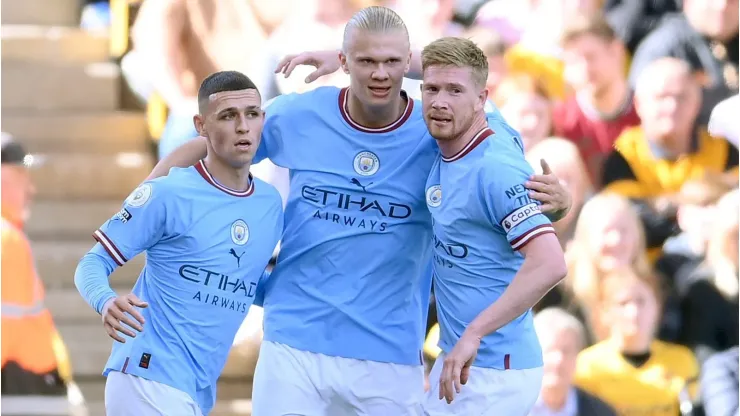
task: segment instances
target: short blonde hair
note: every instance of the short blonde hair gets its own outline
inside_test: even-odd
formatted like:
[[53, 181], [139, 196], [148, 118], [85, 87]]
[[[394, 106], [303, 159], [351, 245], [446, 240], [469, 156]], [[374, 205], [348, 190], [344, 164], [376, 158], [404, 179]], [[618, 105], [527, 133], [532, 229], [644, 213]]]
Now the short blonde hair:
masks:
[[399, 15], [391, 9], [383, 6], [371, 6], [360, 10], [351, 17], [345, 27], [343, 38], [343, 51], [347, 53], [349, 39], [353, 30], [365, 31], [375, 33], [382, 33], [392, 31], [399, 31], [405, 34], [406, 42], [409, 43], [408, 29]]
[[584, 348], [587, 342], [585, 328], [582, 322], [562, 308], [556, 307], [548, 307], [535, 314], [533, 319], [535, 330], [540, 337], [546, 333], [558, 333], [561, 331], [571, 331], [576, 335], [578, 343], [579, 350]]
[[474, 82], [481, 87], [486, 85], [488, 73], [488, 66], [487, 57], [479, 47], [471, 40], [457, 37], [444, 37], [434, 41], [425, 47], [421, 53], [422, 63], [422, 68], [424, 71], [431, 66], [450, 66], [462, 68], [471, 68]]

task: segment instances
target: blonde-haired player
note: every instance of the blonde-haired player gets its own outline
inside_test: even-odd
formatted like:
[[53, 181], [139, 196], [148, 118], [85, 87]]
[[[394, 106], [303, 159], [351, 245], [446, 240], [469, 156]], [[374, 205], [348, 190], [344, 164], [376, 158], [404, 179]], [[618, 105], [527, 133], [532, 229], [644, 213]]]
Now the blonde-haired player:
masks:
[[[290, 170], [290, 194], [286, 208], [285, 229], [276, 266], [265, 286], [264, 309], [264, 338], [255, 374], [253, 397], [253, 413], [262, 416], [363, 414], [403, 416], [420, 414], [424, 395], [421, 356], [425, 315], [431, 284], [429, 272], [432, 245], [431, 218], [425, 204], [424, 183], [439, 150], [424, 125], [419, 103], [409, 99], [401, 87], [411, 57], [407, 31], [401, 19], [390, 9], [372, 6], [357, 13], [347, 25], [342, 51], [332, 56], [350, 76], [350, 88], [321, 87], [306, 93], [280, 96], [268, 107], [262, 138], [255, 162], [265, 157]], [[166, 174], [170, 166], [190, 165], [204, 154], [203, 140], [197, 139], [175, 151], [157, 166], [152, 176]], [[549, 190], [553, 210], [567, 207], [569, 197], [556, 185]], [[557, 179], [548, 175], [543, 180], [556, 184]]]
[[426, 188], [435, 190], [426, 201], [433, 218], [434, 246], [434, 284], [440, 331], [440, 354], [430, 374], [431, 387], [424, 405], [426, 415], [491, 415], [526, 416], [538, 397], [543, 375], [542, 351], [534, 328], [532, 306], [566, 275], [564, 255], [550, 220], [542, 214], [540, 205], [531, 199], [524, 185], [534, 172], [524, 156], [524, 147], [519, 134], [503, 122], [487, 119], [484, 109], [487, 98], [486, 81], [488, 70], [485, 54], [471, 40], [449, 37], [432, 42], [422, 52], [423, 83], [422, 98], [424, 116], [428, 129], [439, 145], [440, 153], [428, 178]]

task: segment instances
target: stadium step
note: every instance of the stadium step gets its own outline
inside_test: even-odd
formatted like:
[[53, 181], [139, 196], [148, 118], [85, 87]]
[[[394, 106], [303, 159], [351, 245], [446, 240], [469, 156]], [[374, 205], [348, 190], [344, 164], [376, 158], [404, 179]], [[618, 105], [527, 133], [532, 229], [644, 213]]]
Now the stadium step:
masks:
[[[75, 377], [82, 378], [96, 377], [100, 375], [110, 354], [111, 347], [113, 340], [109, 338], [103, 327], [99, 317], [85, 304], [89, 316], [88, 323], [67, 323], [60, 319], [57, 320], [56, 325], [68, 349], [73, 370]], [[246, 381], [250, 380], [253, 375], [259, 348], [259, 337], [253, 337], [231, 350], [229, 358], [220, 377], [225, 379]], [[51, 313], [58, 312], [58, 307], [53, 307], [57, 310]]]
[[78, 241], [93, 241], [91, 236], [94, 231], [121, 209], [123, 198], [114, 200], [92, 200], [86, 201], [38, 200], [32, 204], [31, 217], [26, 227], [29, 237], [34, 241], [46, 240], [61, 241], [73, 240]]
[[[89, 236], [83, 240], [37, 240], [32, 242], [32, 249], [35, 257], [37, 271], [44, 283], [47, 290], [51, 295], [51, 291], [59, 289], [75, 289], [73, 278], [78, 262], [90, 249], [96, 242]], [[115, 287], [126, 288], [132, 288], [145, 262], [145, 256], [142, 254], [131, 259], [122, 267], [115, 270], [110, 279], [111, 285]]]
[[31, 170], [33, 180], [37, 190], [37, 198], [41, 200], [48, 199], [63, 199], [70, 200], [85, 199], [89, 200], [98, 199], [109, 199], [122, 201], [148, 176], [154, 165], [151, 155], [146, 153], [121, 153], [109, 155], [51, 153], [51, 154], [35, 154], [33, 160], [34, 165]]
[[58, 26], [75, 26], [78, 24], [81, 7], [81, 0], [1, 0], [0, 7], [2, 9], [1, 20], [2, 25], [11, 24], [39, 25]]
[[29, 152], [66, 153], [81, 153], [108, 154], [122, 152], [148, 152], [150, 148], [145, 114], [123, 111], [88, 113], [26, 112], [16, 113], [5, 111], [2, 115], [2, 130], [11, 134], [24, 144]]
[[70, 63], [24, 62], [3, 59], [1, 70], [3, 83], [2, 110], [23, 110], [33, 112], [48, 110], [68, 111], [83, 110], [93, 112], [112, 111], [118, 108], [120, 97], [120, 68], [113, 63], [76, 64]]
[[4, 25], [0, 29], [0, 36], [2, 49], [2, 59], [7, 60], [28, 62], [65, 63], [91, 63], [107, 61], [109, 56], [109, 40], [106, 33], [95, 34], [75, 27], [47, 26], [21, 25]]

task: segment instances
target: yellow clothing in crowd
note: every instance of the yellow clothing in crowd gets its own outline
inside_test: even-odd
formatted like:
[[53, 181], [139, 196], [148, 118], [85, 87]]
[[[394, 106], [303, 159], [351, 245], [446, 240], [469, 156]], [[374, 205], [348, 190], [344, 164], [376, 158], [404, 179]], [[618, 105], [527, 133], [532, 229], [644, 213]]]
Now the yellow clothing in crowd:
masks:
[[679, 396], [685, 388], [691, 398], [695, 398], [698, 391], [698, 381], [699, 366], [691, 351], [683, 346], [656, 341], [651, 344], [649, 359], [640, 367], [636, 367], [625, 359], [613, 343], [609, 341], [604, 341], [582, 351], [578, 357], [576, 375], [576, 385], [586, 391], [598, 397], [616, 409], [620, 416], [675, 416], [679, 414]]

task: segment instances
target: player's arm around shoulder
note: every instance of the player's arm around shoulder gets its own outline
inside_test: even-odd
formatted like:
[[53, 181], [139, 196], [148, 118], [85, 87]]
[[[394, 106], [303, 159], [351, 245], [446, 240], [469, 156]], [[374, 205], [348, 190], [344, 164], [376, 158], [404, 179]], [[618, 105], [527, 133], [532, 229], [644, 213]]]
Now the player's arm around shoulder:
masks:
[[529, 171], [528, 178], [522, 183], [527, 188], [529, 197], [540, 203], [540, 208], [543, 214], [554, 223], [565, 217], [572, 207], [572, 197], [569, 191], [552, 171], [544, 158], [540, 162], [543, 174], [535, 174], [524, 155], [524, 146], [517, 132], [501, 117], [494, 117], [489, 114], [489, 125], [497, 131], [497, 135], [502, 136], [496, 138], [501, 151], [496, 153], [496, 158], [501, 158], [503, 163], [519, 166]]
[[474, 330], [480, 331], [479, 335], [484, 336], [496, 330], [527, 311], [555, 285], [563, 279], [567, 271], [563, 252], [551, 222], [541, 211], [539, 203], [531, 199], [524, 185], [531, 173], [531, 167], [524, 161], [508, 158], [504, 155], [482, 169], [479, 178], [479, 187], [485, 209], [491, 222], [491, 226], [503, 234], [513, 250], [523, 254], [524, 262], [504, 293], [495, 303], [480, 315], [482, 327]]

